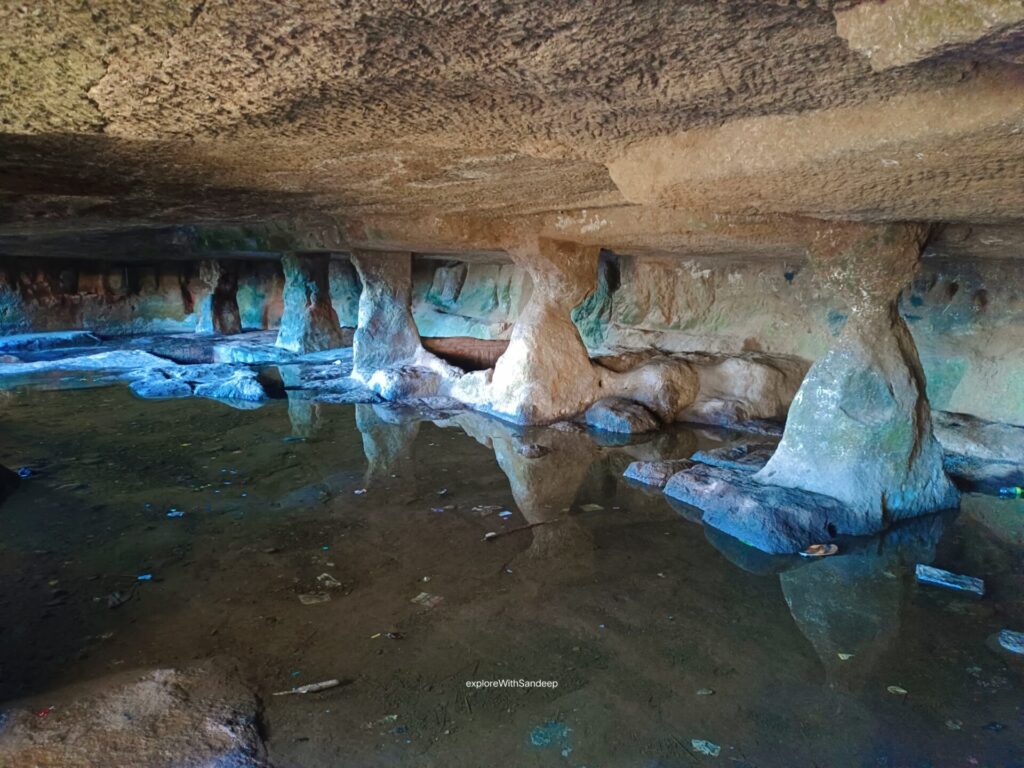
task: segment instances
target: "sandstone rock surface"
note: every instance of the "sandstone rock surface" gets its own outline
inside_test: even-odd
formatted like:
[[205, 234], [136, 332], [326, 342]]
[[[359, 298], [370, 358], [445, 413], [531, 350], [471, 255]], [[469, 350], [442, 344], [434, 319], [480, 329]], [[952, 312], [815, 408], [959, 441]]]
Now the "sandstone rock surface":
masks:
[[811, 367], [791, 407], [782, 440], [769, 462], [754, 478], [760, 482], [827, 495], [843, 502], [862, 516], [862, 529], [881, 530], [895, 520], [957, 505], [958, 494], [942, 468], [942, 452], [933, 435], [923, 373], [911, 336], [896, 308], [896, 295], [916, 269], [922, 232], [912, 227], [840, 228], [818, 241], [816, 257], [823, 279], [850, 302], [850, 316], [834, 348]]
[[303, 353], [324, 350], [342, 346], [343, 339], [337, 315], [331, 303], [328, 278], [329, 260], [328, 255], [317, 255], [288, 253], [281, 259], [285, 276], [284, 299], [284, 311], [277, 341], [277, 345], [290, 351]]
[[11, 768], [95, 768], [100, 765], [109, 768], [177, 768], [184, 765], [193, 768], [264, 768], [268, 766], [257, 723], [258, 701], [229, 668], [209, 662], [184, 669], [159, 669], [121, 674], [48, 694], [34, 701], [14, 703], [6, 708], [4, 725], [0, 732], [0, 763]]

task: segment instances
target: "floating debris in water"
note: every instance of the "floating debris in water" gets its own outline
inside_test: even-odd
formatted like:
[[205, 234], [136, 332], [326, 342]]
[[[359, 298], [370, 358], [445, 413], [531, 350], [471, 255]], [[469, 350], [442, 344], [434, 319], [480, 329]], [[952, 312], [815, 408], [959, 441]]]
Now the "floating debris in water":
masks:
[[1024, 655], [1024, 633], [1004, 629], [999, 633], [998, 642], [1002, 648], [1013, 653]]
[[529, 738], [531, 746], [543, 748], [554, 746], [561, 747], [562, 755], [567, 756], [573, 750], [569, 742], [572, 729], [562, 722], [558, 721], [548, 721], [531, 730]]
[[718, 757], [721, 751], [721, 747], [714, 743], [706, 740], [698, 739], [691, 739], [691, 746], [699, 753], [711, 757]]
[[32, 469], [26, 466], [23, 466], [17, 470], [18, 478], [26, 478], [31, 477], [33, 473]]
[[1012, 486], [1008, 487], [1003, 487], [999, 489], [999, 494], [1001, 497], [1016, 498], [1021, 498], [1024, 494], [1024, 488], [1017, 486]]
[[502, 510], [504, 511], [499, 512], [498, 516], [501, 518], [507, 518], [511, 517], [513, 513], [511, 511], [507, 510]]
[[325, 592], [318, 592], [314, 593], [303, 593], [298, 596], [300, 602], [304, 605], [313, 605], [328, 602], [331, 600], [331, 596]]
[[502, 510], [502, 507], [497, 505], [478, 505], [473, 507], [472, 506], [472, 511], [481, 515], [485, 515], [500, 511]]
[[137, 575], [137, 581], [150, 581], [153, 579], [153, 575], [150, 573], [144, 573]]
[[367, 493], [367, 489], [363, 488], [359, 488], [361, 489], [355, 489], [352, 494], [359, 496], [363, 495]]
[[714, 695], [715, 691], [710, 688], [701, 688], [696, 691], [696, 695], [701, 696], [707, 696]]
[[909, 692], [904, 688], [900, 686], [896, 685], [889, 685], [886, 690], [891, 694], [895, 695], [906, 696]]
[[979, 578], [955, 574], [941, 569], [917, 563], [915, 571], [916, 579], [920, 582], [939, 586], [958, 591], [969, 592], [980, 596], [984, 595], [985, 588], [984, 581]]
[[433, 594], [426, 592], [421, 592], [415, 597], [411, 599], [412, 603], [420, 605], [427, 608], [433, 608], [441, 604], [444, 600], [443, 596]]
[[288, 690], [273, 693], [274, 696], [279, 696], [314, 693], [340, 686], [340, 681], [336, 679], [331, 679], [325, 681], [303, 685]]
[[322, 573], [316, 579], [319, 584], [329, 589], [338, 589], [343, 585], [339, 581], [330, 574], [326, 573]]
[[109, 609], [116, 609], [131, 599], [132, 592], [123, 593], [119, 591], [114, 591], [105, 597], [106, 604]]
[[580, 509], [584, 512], [590, 512], [603, 511], [603, 506], [595, 503], [590, 503], [581, 505]]
[[166, 517], [171, 518], [180, 518], [184, 516], [185, 512], [172, 507], [166, 514]]
[[836, 654], [841, 661], [848, 661], [854, 657], [854, 653], [844, 653], [840, 652]]
[[823, 557], [835, 555], [838, 551], [838, 546], [835, 544], [813, 544], [798, 554], [804, 557]]

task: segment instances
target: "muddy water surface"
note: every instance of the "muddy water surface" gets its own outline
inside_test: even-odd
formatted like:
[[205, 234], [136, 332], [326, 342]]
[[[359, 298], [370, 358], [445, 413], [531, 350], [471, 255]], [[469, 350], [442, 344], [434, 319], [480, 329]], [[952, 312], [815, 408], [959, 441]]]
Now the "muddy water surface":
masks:
[[[696, 449], [743, 436], [681, 428], [646, 442], [609, 446], [580, 431], [540, 429], [520, 433], [499, 422], [467, 413], [423, 414], [378, 407], [277, 402], [249, 411], [206, 400], [142, 401], [119, 386], [71, 391], [17, 390], [0, 402], [0, 462], [33, 473], [0, 507], [0, 700], [13, 700], [127, 669], [175, 665], [216, 656], [235, 658], [264, 703], [262, 719], [270, 757], [277, 766], [588, 766], [1024, 766], [1024, 663], [1000, 651], [991, 638], [1001, 627], [1024, 629], [1024, 504], [967, 496], [959, 517], [925, 519], [877, 540], [848, 543], [841, 555], [824, 561], [766, 558], [693, 522], [693, 510], [672, 508], [661, 495], [628, 485], [620, 473], [633, 458], [685, 457]], [[980, 601], [914, 584], [915, 561], [986, 578], [989, 594]], [[273, 691], [335, 677], [344, 684], [319, 695], [272, 697]], [[466, 681], [557, 680], [557, 688], [469, 688]]]

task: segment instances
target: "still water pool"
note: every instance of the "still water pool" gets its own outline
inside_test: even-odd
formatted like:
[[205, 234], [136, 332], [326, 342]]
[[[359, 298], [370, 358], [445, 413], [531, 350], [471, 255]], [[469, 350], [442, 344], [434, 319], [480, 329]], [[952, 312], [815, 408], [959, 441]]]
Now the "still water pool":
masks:
[[[637, 458], [682, 457], [744, 436], [682, 427], [647, 441], [604, 445], [582, 430], [517, 429], [479, 415], [281, 401], [243, 411], [207, 400], [142, 401], [120, 386], [67, 391], [17, 390], [0, 400], [0, 463], [33, 472], [0, 507], [0, 701], [10, 701], [128, 669], [177, 665], [212, 657], [233, 658], [263, 702], [262, 730], [276, 766], [780, 766], [1024, 766], [1024, 661], [1000, 650], [992, 638], [1002, 628], [1024, 629], [1024, 502], [966, 495], [959, 515], [924, 519], [879, 539], [851, 543], [824, 561], [764, 557], [699, 525], [690, 511], [621, 479], [626, 464]], [[914, 583], [913, 568], [918, 561], [985, 578], [989, 594], [978, 600]], [[331, 677], [343, 685], [309, 696], [272, 697], [272, 692]], [[557, 680], [557, 688], [470, 688], [466, 681]]]

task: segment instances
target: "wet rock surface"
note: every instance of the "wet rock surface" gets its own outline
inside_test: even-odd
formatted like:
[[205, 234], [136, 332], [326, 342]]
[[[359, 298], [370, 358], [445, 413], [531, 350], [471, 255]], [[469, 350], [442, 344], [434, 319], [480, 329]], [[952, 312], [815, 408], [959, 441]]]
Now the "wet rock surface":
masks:
[[0, 763], [11, 768], [38, 766], [133, 768], [141, 766], [156, 768], [267, 768], [266, 757], [258, 726], [259, 705], [255, 695], [238, 680], [237, 671], [226, 664], [208, 662], [190, 667], [123, 673], [47, 694], [44, 698], [6, 706], [0, 736]]
[[721, 448], [696, 451], [692, 457], [694, 461], [713, 466], [742, 471], [755, 472], [763, 468], [773, 454], [777, 447], [776, 443], [743, 443]]
[[343, 346], [343, 339], [337, 315], [331, 303], [329, 284], [329, 256], [323, 255], [286, 253], [281, 260], [285, 278], [283, 297], [284, 307], [276, 345], [282, 348], [297, 353], [315, 352]]
[[693, 462], [687, 459], [644, 461], [637, 461], [631, 462], [624, 473], [624, 477], [639, 483], [657, 488], [663, 488], [670, 478], [677, 473], [692, 466]]
[[850, 315], [835, 345], [811, 367], [790, 408], [782, 441], [768, 463], [756, 476], [760, 482], [827, 495], [838, 499], [861, 516], [860, 531], [880, 531], [892, 521], [956, 506], [959, 494], [942, 469], [942, 450], [933, 435], [924, 376], [912, 337], [897, 308], [896, 296], [917, 269], [923, 232], [919, 227], [897, 226], [848, 228], [822, 233], [814, 248], [814, 262], [831, 291], [850, 304]]
[[932, 416], [936, 438], [942, 446], [944, 453], [943, 461], [946, 472], [966, 489], [997, 494], [1003, 488], [1024, 486], [1024, 427], [987, 421], [970, 415], [935, 411]]
[[622, 398], [605, 398], [595, 403], [587, 409], [584, 419], [588, 426], [596, 430], [613, 433], [630, 434], [650, 432], [659, 428], [660, 422], [648, 409], [638, 403]]
[[800, 552], [812, 544], [829, 542], [840, 534], [867, 535], [878, 531], [854, 511], [834, 498], [806, 491], [769, 485], [757, 481], [748, 471], [727, 469], [697, 464], [672, 476], [663, 489], [667, 496], [700, 509], [702, 522], [734, 537], [746, 544], [768, 553], [785, 554]]

